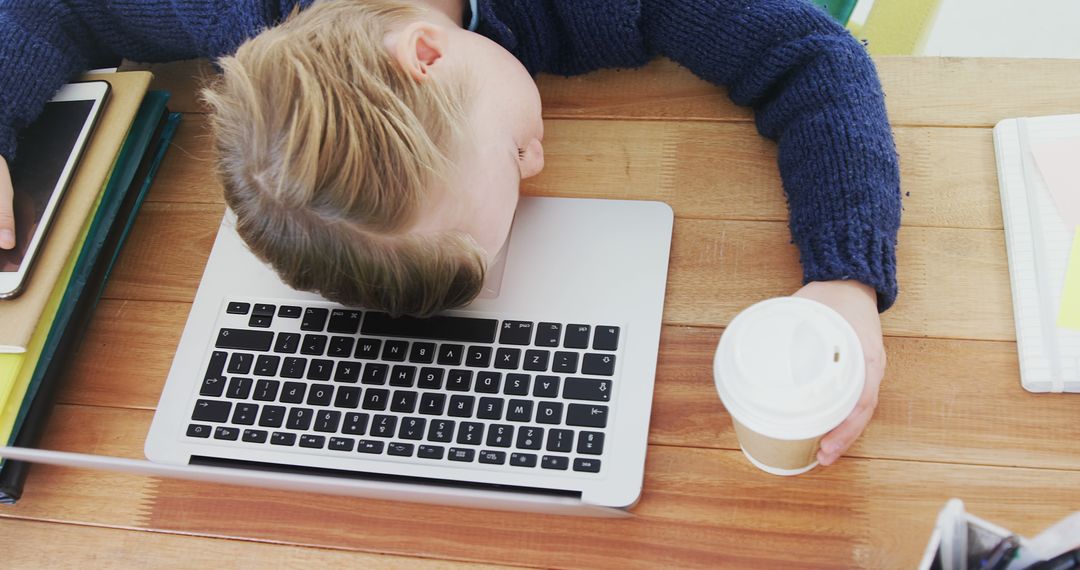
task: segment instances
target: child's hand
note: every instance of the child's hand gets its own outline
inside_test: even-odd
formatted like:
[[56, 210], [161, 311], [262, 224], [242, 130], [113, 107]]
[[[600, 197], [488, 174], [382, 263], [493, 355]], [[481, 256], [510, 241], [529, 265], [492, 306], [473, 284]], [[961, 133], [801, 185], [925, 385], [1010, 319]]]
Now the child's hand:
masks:
[[15, 245], [15, 224], [13, 210], [13, 190], [6, 161], [1, 155], [0, 158], [0, 249], [12, 249]]
[[856, 281], [827, 281], [808, 283], [793, 295], [808, 298], [822, 303], [837, 311], [852, 325], [862, 345], [866, 366], [865, 385], [861, 396], [853, 411], [845, 420], [822, 439], [817, 459], [821, 465], [830, 465], [844, 453], [861, 434], [868, 424], [877, 405], [879, 389], [886, 365], [886, 357], [883, 344], [881, 327], [874, 288]]

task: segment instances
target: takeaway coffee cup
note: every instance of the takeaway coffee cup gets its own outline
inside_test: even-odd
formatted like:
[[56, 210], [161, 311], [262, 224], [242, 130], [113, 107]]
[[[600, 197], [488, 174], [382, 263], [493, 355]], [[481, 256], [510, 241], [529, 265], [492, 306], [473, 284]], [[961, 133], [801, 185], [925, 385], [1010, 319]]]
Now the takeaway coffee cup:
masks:
[[865, 365], [861, 346], [852, 327], [839, 313], [821, 303], [797, 297], [782, 297], [762, 301], [744, 310], [733, 319], [721, 337], [714, 360], [714, 378], [720, 398], [731, 416], [739, 443], [748, 460], [763, 471], [778, 475], [798, 475], [817, 466], [816, 456], [821, 438], [845, 419], [854, 408], [861, 394], [865, 379]]

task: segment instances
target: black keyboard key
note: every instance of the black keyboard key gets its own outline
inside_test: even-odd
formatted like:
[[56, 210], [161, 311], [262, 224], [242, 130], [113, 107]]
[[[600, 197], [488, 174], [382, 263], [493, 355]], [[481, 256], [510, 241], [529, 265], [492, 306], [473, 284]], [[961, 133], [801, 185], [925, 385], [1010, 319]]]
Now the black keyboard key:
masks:
[[466, 366], [481, 368], [485, 368], [490, 365], [492, 350], [491, 346], [470, 346], [466, 354]]
[[402, 419], [399, 430], [398, 437], [402, 439], [417, 440], [423, 439], [427, 422], [424, 418], [412, 417], [407, 417]]
[[510, 465], [521, 467], [535, 467], [537, 463], [537, 455], [526, 453], [511, 453], [510, 458]]
[[273, 317], [276, 311], [276, 306], [272, 304], [255, 304], [251, 315], [257, 316], [268, 317]]
[[381, 454], [386, 442], [373, 440], [359, 440], [357, 443], [357, 451], [361, 453], [372, 454]]
[[279, 399], [282, 403], [302, 403], [306, 392], [306, 384], [297, 382], [285, 382]]
[[506, 417], [507, 421], [522, 422], [529, 422], [532, 418], [533, 402], [529, 400], [509, 400]]
[[239, 436], [239, 428], [219, 426], [215, 428], [214, 439], [228, 440], [233, 441], [237, 440]]
[[227, 353], [222, 351], [213, 351], [204, 378], [222, 378], [227, 360]]
[[284, 432], [272, 432], [270, 442], [272, 445], [291, 446], [295, 444], [296, 440], [296, 434]]
[[421, 342], [413, 342], [409, 356], [409, 361], [414, 363], [429, 364], [434, 362], [436, 351], [435, 343]]
[[603, 325], [596, 327], [592, 346], [593, 350], [599, 350], [612, 351], [617, 350], [620, 331], [620, 327]]
[[445, 451], [445, 448], [441, 446], [423, 445], [418, 446], [417, 456], [421, 458], [430, 459], [442, 459]]
[[535, 379], [533, 394], [534, 396], [548, 398], [554, 398], [558, 397], [560, 381], [558, 377], [545, 375], [538, 375]]
[[286, 428], [294, 430], [304, 431], [310, 428], [314, 415], [314, 410], [307, 408], [292, 408], [289, 412], [286, 424]]
[[510, 370], [517, 369], [519, 365], [521, 356], [521, 350], [514, 348], [500, 348], [496, 353], [495, 358], [494, 367], [498, 369], [506, 369]]
[[394, 437], [397, 426], [398, 417], [387, 415], [375, 415], [372, 421], [370, 429], [370, 435], [383, 438], [389, 438]]
[[249, 319], [248, 326], [254, 328], [269, 328], [272, 323], [272, 316], [262, 316], [252, 315]]
[[442, 415], [444, 410], [446, 399], [446, 395], [441, 393], [423, 393], [420, 400], [419, 413], [427, 415]]
[[190, 424], [187, 429], [186, 434], [188, 437], [209, 438], [212, 431], [211, 426], [200, 424]]
[[355, 340], [351, 337], [335, 336], [330, 338], [330, 340], [326, 356], [337, 358], [347, 358], [351, 356]]
[[455, 366], [461, 364], [465, 350], [464, 345], [454, 344], [444, 344], [439, 347], [437, 359], [438, 364]]
[[577, 452], [580, 454], [599, 455], [603, 453], [604, 440], [605, 434], [601, 432], [581, 431], [578, 436]]
[[386, 383], [386, 379], [389, 369], [388, 365], [380, 363], [369, 363], [364, 367], [364, 371], [361, 375], [361, 382], [365, 384], [372, 384], [381, 385]]
[[362, 338], [357, 341], [356, 348], [354, 355], [355, 358], [369, 360], [378, 358], [380, 353], [382, 344], [381, 340], [376, 339]]
[[338, 451], [351, 452], [353, 449], [355, 444], [355, 440], [351, 438], [337, 437], [330, 437], [329, 442], [328, 449]]
[[304, 312], [303, 318], [301, 324], [301, 330], [306, 331], [320, 332], [324, 330], [325, 324], [329, 314], [328, 309], [318, 308], [307, 308]]
[[230, 358], [227, 371], [232, 374], [248, 374], [250, 371], [254, 360], [254, 356], [248, 353], [236, 352]]
[[217, 377], [209, 377], [203, 380], [199, 393], [203, 396], [214, 397], [220, 397], [224, 392], [226, 385], [225, 377], [221, 376]]
[[414, 449], [414, 444], [398, 442], [389, 443], [387, 450], [388, 455], [397, 456], [408, 457], [412, 456]]
[[529, 345], [532, 339], [533, 323], [525, 321], [504, 321], [500, 329], [499, 343], [507, 345]]
[[545, 469], [560, 470], [564, 471], [568, 469], [569, 461], [567, 457], [563, 456], [558, 456], [544, 455], [541, 460], [541, 467]]
[[596, 473], [600, 471], [601, 463], [600, 459], [590, 458], [576, 458], [574, 461], [574, 471]]
[[569, 404], [566, 422], [568, 425], [586, 427], [602, 428], [606, 427], [607, 422], [608, 410], [608, 406], [596, 405]]
[[472, 371], [459, 369], [453, 369], [448, 373], [446, 388], [449, 391], [469, 391], [471, 387], [472, 377]]
[[518, 429], [517, 442], [516, 447], [520, 449], [540, 450], [543, 440], [544, 429], [536, 427], [523, 426]]
[[452, 395], [450, 401], [448, 415], [456, 417], [471, 417], [475, 401], [475, 397], [470, 395]]
[[215, 343], [215, 347], [220, 349], [245, 350], [259, 352], [265, 352], [269, 350], [274, 336], [272, 332], [268, 331], [256, 331], [252, 330], [223, 328], [219, 332]]
[[285, 378], [292, 378], [297, 379], [302, 378], [307, 366], [307, 359], [298, 357], [286, 357], [280, 373], [281, 376]]
[[259, 356], [256, 360], [254, 375], [259, 376], [276, 376], [280, 362], [280, 357], [278, 356], [264, 354]]
[[404, 341], [391, 340], [387, 340], [384, 345], [382, 353], [382, 359], [387, 361], [402, 362], [406, 359], [408, 352], [408, 342]]
[[530, 376], [525, 374], [513, 374], [507, 374], [503, 392], [508, 395], [518, 395], [522, 396], [529, 394]]
[[484, 397], [480, 398], [476, 416], [481, 419], [500, 420], [502, 416], [503, 404], [503, 400], [499, 398]]
[[338, 387], [333, 407], [347, 409], [355, 409], [359, 406], [360, 402], [361, 389], [357, 387], [347, 386]]
[[573, 352], [558, 351], [554, 353], [554, 356], [551, 368], [552, 372], [568, 374], [576, 373], [578, 362], [578, 354]]
[[420, 371], [418, 386], [419, 388], [428, 389], [441, 389], [444, 371], [440, 368], [423, 367]]
[[339, 361], [335, 369], [334, 378], [334, 382], [351, 383], [356, 383], [359, 379], [362, 368], [362, 363], [353, 361]]
[[563, 391], [563, 398], [568, 399], [606, 402], [610, 400], [612, 380], [605, 380], [570, 377], [566, 379]]
[[226, 393], [226, 397], [236, 399], [246, 399], [249, 397], [253, 383], [252, 378], [238, 377], [233, 377], [230, 381]]
[[550, 352], [545, 350], [539, 350], [531, 349], [526, 351], [522, 368], [529, 371], [540, 372], [547, 371], [548, 365], [550, 358]]
[[359, 329], [361, 318], [361, 312], [355, 310], [335, 309], [330, 312], [329, 321], [326, 332], [346, 334], [356, 334]]
[[276, 380], [259, 379], [256, 383], [253, 399], [260, 401], [276, 401], [280, 386], [280, 382]]
[[567, 327], [563, 346], [566, 348], [574, 348], [583, 349], [588, 347], [590, 329], [590, 325], [574, 324], [569, 324]]
[[302, 311], [301, 307], [288, 305], [281, 305], [278, 310], [278, 316], [284, 318], [300, 318]]
[[538, 326], [536, 335], [535, 346], [544, 347], [550, 347], [554, 348], [559, 346], [562, 334], [562, 325], [558, 323], [541, 322]]
[[327, 381], [330, 379], [333, 369], [333, 361], [324, 359], [311, 359], [306, 377], [310, 380], [323, 381]]
[[320, 356], [324, 354], [328, 340], [327, 335], [306, 334], [303, 338], [300, 349], [301, 353], [307, 355]]
[[484, 424], [476, 422], [462, 422], [459, 427], [456, 441], [460, 444], [473, 445], [480, 445], [482, 442]]
[[391, 411], [402, 413], [412, 413], [415, 411], [418, 397], [418, 393], [413, 391], [394, 390], [391, 407]]
[[327, 433], [337, 433], [342, 412], [330, 410], [321, 410], [316, 413], [314, 425], [314, 430]]
[[475, 450], [467, 448], [450, 448], [448, 456], [448, 459], [452, 461], [467, 462], [473, 462], [475, 455]]
[[226, 312], [229, 314], [247, 314], [250, 309], [250, 304], [245, 302], [228, 302]]
[[581, 370], [583, 374], [610, 376], [614, 375], [615, 359], [615, 355], [592, 353], [586, 353], [583, 358]]
[[342, 433], [350, 435], [365, 435], [369, 419], [369, 415], [365, 413], [345, 413], [344, 420], [342, 427]]
[[562, 423], [563, 405], [561, 402], [549, 402], [546, 401], [537, 403], [536, 423], [551, 424], [556, 425]]
[[308, 405], [324, 407], [329, 406], [332, 400], [333, 392], [332, 386], [324, 385], [312, 385], [309, 390], [307, 400]]
[[232, 416], [232, 423], [240, 425], [254, 425], [256, 420], [259, 408], [258, 404], [242, 403], [238, 403], [234, 408]]
[[263, 407], [258, 424], [262, 427], [280, 428], [283, 424], [286, 412], [286, 408], [282, 406], [276, 406], [268, 405]]
[[570, 452], [573, 447], [573, 441], [574, 433], [572, 430], [560, 429], [551, 429], [548, 434], [548, 438], [546, 448], [548, 451], [559, 452]]
[[456, 422], [449, 420], [431, 420], [427, 439], [431, 441], [446, 443], [451, 441]]
[[321, 449], [325, 446], [326, 438], [325, 436], [315, 435], [301, 434], [299, 442], [300, 447]]
[[274, 352], [285, 354], [295, 354], [300, 346], [301, 335], [298, 333], [279, 332], [274, 345]]
[[514, 427], [510, 425], [500, 424], [493, 424], [488, 428], [487, 445], [489, 446], [506, 448], [511, 446], [513, 441]]
[[479, 455], [479, 463], [502, 465], [506, 463], [506, 453], [501, 451], [487, 450], [482, 450]]
[[416, 367], [404, 365], [394, 365], [390, 373], [390, 385], [401, 387], [412, 387], [415, 381], [416, 373]]
[[365, 317], [362, 327], [363, 334], [372, 335], [476, 343], [492, 343], [495, 339], [495, 332], [498, 326], [498, 320], [465, 317], [437, 316], [423, 319], [412, 317], [391, 318], [388, 314], [379, 312], [369, 312]]
[[481, 393], [489, 393], [494, 394], [499, 392], [502, 373], [498, 372], [484, 371], [477, 372], [475, 391]]
[[389, 398], [389, 391], [384, 389], [373, 389], [367, 389], [364, 395], [362, 407], [368, 410], [382, 411], [387, 409]]
[[244, 429], [242, 436], [242, 440], [251, 443], [260, 443], [258, 444], [266, 443], [269, 433], [263, 430], [249, 429]]

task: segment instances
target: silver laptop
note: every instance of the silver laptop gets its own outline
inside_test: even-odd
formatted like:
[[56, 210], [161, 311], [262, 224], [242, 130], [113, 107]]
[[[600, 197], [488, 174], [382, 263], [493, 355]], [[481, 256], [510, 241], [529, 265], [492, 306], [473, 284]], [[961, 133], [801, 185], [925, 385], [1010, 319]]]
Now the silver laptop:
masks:
[[382, 313], [332, 304], [316, 295], [291, 289], [249, 251], [234, 231], [230, 213], [223, 219], [145, 444], [145, 455], [160, 466], [127, 462], [131, 470], [198, 479], [467, 506], [602, 515], [634, 505], [641, 492], [673, 221], [671, 208], [659, 202], [542, 198], [522, 198], [502, 260], [490, 270], [483, 294], [467, 307], [427, 319], [393, 319]]

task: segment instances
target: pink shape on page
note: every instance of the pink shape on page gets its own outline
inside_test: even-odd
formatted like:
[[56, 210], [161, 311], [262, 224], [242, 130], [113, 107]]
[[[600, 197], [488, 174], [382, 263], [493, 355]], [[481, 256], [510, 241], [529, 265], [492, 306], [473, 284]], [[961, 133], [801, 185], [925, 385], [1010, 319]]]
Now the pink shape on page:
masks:
[[1070, 228], [1080, 227], [1080, 138], [1075, 138], [1046, 143], [1032, 144], [1032, 150], [1035, 160], [1061, 217]]

